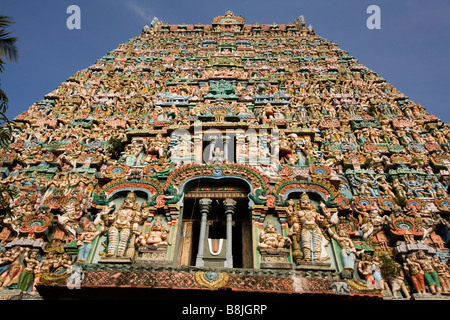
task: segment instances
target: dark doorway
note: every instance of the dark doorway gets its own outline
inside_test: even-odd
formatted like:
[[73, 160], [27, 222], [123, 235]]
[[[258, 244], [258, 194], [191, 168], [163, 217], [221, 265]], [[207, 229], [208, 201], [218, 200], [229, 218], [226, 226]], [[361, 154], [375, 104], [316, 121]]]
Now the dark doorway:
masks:
[[178, 252], [177, 265], [195, 266], [199, 243], [201, 216], [199, 202], [202, 196], [206, 197], [212, 200], [210, 212], [208, 216], [208, 237], [217, 239], [226, 238], [226, 217], [223, 205], [223, 200], [235, 192], [236, 208], [233, 218], [232, 231], [232, 242], [233, 268], [252, 268], [253, 264], [252, 247], [252, 229], [250, 209], [248, 207], [248, 198], [243, 196], [248, 194], [248, 187], [244, 182], [237, 180], [231, 181], [227, 179], [213, 180], [215, 179], [205, 179], [205, 181], [192, 183], [191, 188], [186, 188], [186, 195], [184, 201], [182, 213], [182, 223], [180, 236], [178, 238]]

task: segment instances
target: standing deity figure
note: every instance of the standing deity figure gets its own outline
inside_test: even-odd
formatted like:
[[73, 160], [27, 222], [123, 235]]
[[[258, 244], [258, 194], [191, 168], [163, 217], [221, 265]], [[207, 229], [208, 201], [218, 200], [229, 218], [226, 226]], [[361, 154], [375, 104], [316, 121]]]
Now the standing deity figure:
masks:
[[300, 209], [298, 213], [299, 219], [301, 226], [300, 237], [302, 244], [302, 248], [304, 260], [311, 262], [321, 262], [326, 261], [329, 257], [325, 250], [325, 246], [328, 242], [324, 236], [321, 227], [327, 219], [318, 212], [317, 212], [308, 195], [304, 192], [300, 199]]
[[381, 257], [382, 264], [380, 268], [384, 278], [388, 281], [390, 286], [392, 290], [392, 294], [394, 299], [401, 298], [401, 294], [399, 297], [399, 293], [401, 290], [406, 299], [411, 299], [410, 294], [406, 286], [405, 281], [405, 275], [403, 270], [400, 264], [395, 261], [387, 254], [386, 254]]
[[416, 254], [417, 258], [417, 262], [419, 263], [424, 273], [424, 276], [425, 282], [428, 286], [432, 294], [441, 293], [442, 289], [439, 276], [435, 269], [433, 268], [433, 264], [432, 260], [428, 258], [423, 250], [419, 250]]
[[163, 137], [161, 133], [158, 133], [154, 139], [150, 139], [148, 142], [146, 146], [147, 152], [147, 156], [145, 160], [145, 162], [149, 162], [154, 159], [158, 158], [160, 159], [164, 157], [166, 153], [168, 145], [167, 140]]
[[103, 232], [104, 228], [103, 221], [99, 230], [97, 230], [97, 225], [93, 222], [89, 222], [84, 228], [84, 229], [79, 235], [77, 239], [78, 252], [77, 261], [80, 262], [86, 262], [92, 249], [92, 244], [93, 240]]
[[350, 277], [353, 275], [354, 268], [355, 264], [356, 256], [355, 257], [356, 250], [350, 237], [346, 229], [343, 228], [339, 229], [337, 234], [332, 231], [329, 226], [328, 232], [338, 243], [341, 248], [340, 256], [343, 267], [345, 271], [343, 275]]
[[[34, 278], [35, 274], [39, 268], [38, 253], [37, 251], [31, 251], [31, 249], [27, 247], [25, 250], [26, 252], [23, 258], [23, 262], [25, 265], [22, 270], [19, 276], [18, 281], [18, 288], [23, 291], [28, 291], [31, 283], [34, 283]], [[36, 289], [33, 284], [33, 288], [32, 293], [36, 292]]]
[[403, 268], [409, 276], [413, 284], [416, 291], [420, 294], [425, 294], [426, 292], [426, 288], [424, 278], [424, 273], [420, 264], [418, 263], [417, 258], [415, 253], [410, 253], [406, 258], [406, 262], [403, 264]]
[[12, 283], [16, 281], [20, 275], [23, 267], [20, 261], [21, 259], [22, 253], [24, 249], [21, 247], [13, 247], [10, 252], [8, 259], [9, 264], [9, 268], [7, 269], [1, 274], [0, 279], [3, 282], [0, 288], [1, 289], [8, 287]]
[[136, 200], [136, 196], [132, 190], [125, 198], [123, 203], [116, 212], [110, 215], [108, 213], [108, 209], [103, 212], [105, 222], [110, 225], [108, 233], [108, 239], [107, 256], [112, 257], [124, 257], [132, 231], [133, 231], [134, 221], [137, 216], [140, 216], [139, 206]]
[[376, 287], [376, 283], [375, 278], [373, 274], [372, 275], [373, 271], [370, 267], [371, 267], [371, 257], [369, 254], [363, 253], [361, 257], [361, 261], [358, 264], [358, 271], [360, 274], [365, 280], [367, 284], [368, 288], [372, 289]]
[[439, 256], [436, 255], [432, 257], [432, 262], [433, 268], [436, 272], [439, 278], [441, 286], [442, 286], [442, 292], [446, 293], [450, 293], [450, 276], [449, 267], [444, 263], [440, 261]]

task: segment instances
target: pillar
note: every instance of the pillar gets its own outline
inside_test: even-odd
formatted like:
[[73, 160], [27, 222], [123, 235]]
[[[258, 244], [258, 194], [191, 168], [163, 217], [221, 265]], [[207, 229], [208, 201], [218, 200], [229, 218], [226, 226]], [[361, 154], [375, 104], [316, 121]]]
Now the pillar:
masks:
[[227, 135], [223, 137], [223, 145], [224, 159], [226, 160], [226, 164], [227, 163], [233, 162], [234, 155], [232, 153], [231, 157], [232, 155], [231, 161], [229, 158], [230, 154], [229, 153], [229, 146], [231, 138], [231, 137]]
[[196, 261], [196, 266], [204, 266], [203, 255], [204, 257], [204, 245], [206, 234], [206, 230], [207, 216], [211, 210], [211, 206], [212, 200], [208, 198], [203, 198], [199, 200], [201, 219], [200, 231], [198, 249]]
[[203, 135], [201, 134], [195, 134], [194, 137], [194, 162], [198, 164], [201, 164], [203, 161]]
[[223, 204], [225, 208], [226, 220], [226, 235], [227, 239], [226, 256], [225, 267], [233, 268], [232, 242], [232, 227], [233, 215], [235, 211], [236, 205], [236, 201], [232, 199], [228, 198], [224, 200]]
[[279, 129], [274, 129], [272, 130], [271, 143], [271, 147], [270, 151], [271, 157], [271, 163], [279, 163], [280, 158], [279, 153]]
[[[245, 163], [244, 158], [243, 158], [245, 155], [245, 151], [243, 149], [245, 142], [245, 137], [243, 134], [240, 134], [236, 135], [236, 146], [235, 150], [236, 156], [236, 162], [239, 163]], [[243, 152], [243, 150], [244, 151], [244, 155]]]

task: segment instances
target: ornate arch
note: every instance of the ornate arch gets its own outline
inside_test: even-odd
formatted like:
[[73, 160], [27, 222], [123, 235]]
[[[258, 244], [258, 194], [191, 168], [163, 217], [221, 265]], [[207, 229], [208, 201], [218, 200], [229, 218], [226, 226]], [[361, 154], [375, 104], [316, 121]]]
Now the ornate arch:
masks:
[[279, 200], [283, 202], [285, 201], [290, 193], [297, 192], [309, 192], [317, 194], [326, 202], [333, 203], [335, 198], [339, 195], [338, 191], [328, 180], [320, 178], [314, 177], [309, 181], [305, 180], [299, 181], [288, 178], [283, 179], [276, 184], [272, 190], [272, 195], [279, 197]]
[[263, 204], [266, 199], [260, 199], [260, 196], [265, 196], [269, 187], [268, 179], [260, 174], [259, 170], [253, 167], [245, 165], [233, 164], [202, 165], [200, 164], [187, 164], [180, 167], [172, 172], [167, 179], [164, 188], [165, 193], [170, 196], [166, 203], [175, 203], [179, 201], [183, 194], [183, 189], [187, 182], [191, 181], [198, 178], [210, 178], [214, 179], [227, 178], [237, 178], [245, 181], [249, 186], [251, 191], [248, 197], [257, 204]]
[[133, 180], [119, 179], [115, 179], [108, 183], [102, 187], [98, 194], [94, 195], [94, 203], [104, 205], [108, 200], [116, 194], [123, 191], [141, 191], [147, 194], [149, 203], [152, 205], [156, 203], [156, 198], [161, 195], [163, 195], [163, 190], [162, 186], [158, 180], [154, 179]]

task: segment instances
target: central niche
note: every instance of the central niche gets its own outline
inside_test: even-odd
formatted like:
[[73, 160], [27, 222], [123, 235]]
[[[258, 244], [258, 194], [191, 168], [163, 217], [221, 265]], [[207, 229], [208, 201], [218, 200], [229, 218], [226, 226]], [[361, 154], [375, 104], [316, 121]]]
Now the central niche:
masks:
[[200, 178], [193, 181], [187, 186], [183, 204], [182, 215], [181, 235], [178, 241], [178, 253], [177, 264], [184, 266], [200, 266], [243, 268], [253, 268], [251, 222], [248, 194], [250, 191], [248, 186], [245, 182], [238, 179], [214, 179]]

